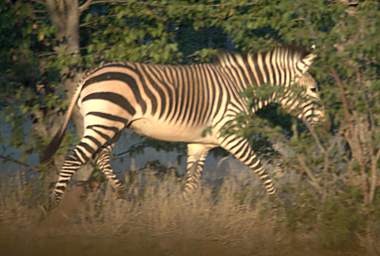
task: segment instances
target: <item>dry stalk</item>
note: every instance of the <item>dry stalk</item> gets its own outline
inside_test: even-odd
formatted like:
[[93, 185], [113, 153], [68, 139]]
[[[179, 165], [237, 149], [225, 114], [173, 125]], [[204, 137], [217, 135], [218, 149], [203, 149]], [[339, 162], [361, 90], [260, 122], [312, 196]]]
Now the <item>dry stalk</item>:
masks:
[[323, 191], [323, 189], [320, 184], [320, 179], [316, 178], [309, 166], [306, 163], [304, 156], [302, 155], [297, 154], [297, 158], [299, 163], [302, 168], [303, 172], [306, 173], [309, 179], [308, 182], [315, 188], [318, 193], [322, 195]]

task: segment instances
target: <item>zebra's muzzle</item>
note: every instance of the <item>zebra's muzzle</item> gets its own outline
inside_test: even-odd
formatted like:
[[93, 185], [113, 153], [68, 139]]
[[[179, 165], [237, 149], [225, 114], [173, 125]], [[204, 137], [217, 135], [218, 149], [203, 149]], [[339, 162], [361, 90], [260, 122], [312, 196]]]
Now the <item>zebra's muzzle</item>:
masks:
[[312, 112], [308, 115], [305, 115], [305, 121], [311, 125], [314, 126], [318, 125], [325, 122], [326, 120], [326, 116], [324, 111], [322, 107], [321, 109], [314, 109], [309, 112]]

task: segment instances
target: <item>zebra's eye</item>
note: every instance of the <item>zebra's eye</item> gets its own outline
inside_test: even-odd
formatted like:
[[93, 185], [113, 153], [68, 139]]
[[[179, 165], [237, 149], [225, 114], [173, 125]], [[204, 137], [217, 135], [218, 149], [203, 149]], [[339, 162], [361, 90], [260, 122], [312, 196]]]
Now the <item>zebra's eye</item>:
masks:
[[310, 88], [311, 91], [315, 93], [317, 92], [317, 88], [315, 86], [314, 88]]

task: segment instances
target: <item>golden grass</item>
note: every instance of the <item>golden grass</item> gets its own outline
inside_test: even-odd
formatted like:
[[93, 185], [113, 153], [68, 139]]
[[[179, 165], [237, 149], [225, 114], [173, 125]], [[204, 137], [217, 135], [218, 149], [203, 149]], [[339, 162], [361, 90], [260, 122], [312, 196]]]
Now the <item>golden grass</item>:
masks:
[[113, 193], [109, 188], [90, 193], [86, 198], [79, 199], [73, 191], [78, 188], [72, 189], [73, 198], [68, 194], [63, 205], [47, 215], [44, 215], [39, 205], [41, 200], [34, 198], [29, 185], [22, 185], [16, 180], [1, 181], [0, 192], [0, 255], [207, 255], [363, 255], [359, 249], [351, 253], [347, 250], [328, 250], [319, 244], [318, 237], [312, 232], [298, 233], [287, 229], [285, 222], [277, 222], [276, 218], [271, 216], [271, 204], [264, 195], [261, 187], [253, 188], [245, 186], [238, 179], [226, 178], [222, 186], [216, 192], [209, 186], [203, 185], [201, 190], [197, 191], [189, 202], [183, 202], [180, 191], [180, 183], [174, 175], [159, 176], [147, 175], [131, 184], [129, 200], [115, 200]]

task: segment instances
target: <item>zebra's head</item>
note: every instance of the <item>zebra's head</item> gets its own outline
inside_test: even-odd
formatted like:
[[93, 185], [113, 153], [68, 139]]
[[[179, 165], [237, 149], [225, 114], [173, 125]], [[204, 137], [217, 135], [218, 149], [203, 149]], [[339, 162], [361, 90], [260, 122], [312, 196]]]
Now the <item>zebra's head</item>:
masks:
[[316, 56], [315, 54], [311, 53], [309, 54], [301, 55], [295, 55], [294, 68], [295, 71], [294, 76], [294, 80], [285, 89], [284, 96], [281, 98], [280, 103], [285, 110], [307, 123], [314, 125], [321, 122], [325, 119], [325, 112], [321, 103], [318, 84], [308, 71], [309, 68]]

